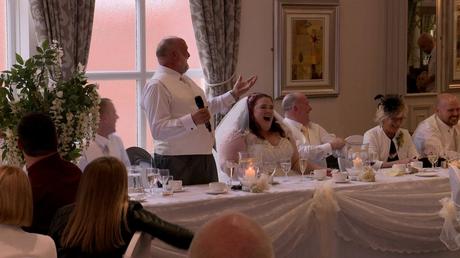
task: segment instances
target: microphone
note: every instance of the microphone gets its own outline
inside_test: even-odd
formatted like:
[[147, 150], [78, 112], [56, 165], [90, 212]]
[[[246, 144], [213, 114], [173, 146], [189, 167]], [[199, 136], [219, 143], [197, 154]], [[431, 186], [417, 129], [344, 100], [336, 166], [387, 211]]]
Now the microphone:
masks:
[[[204, 104], [203, 100], [201, 96], [196, 96], [195, 99], [196, 106], [201, 109], [202, 108], [204, 108]], [[209, 121], [205, 123], [205, 125], [209, 132], [212, 132], [211, 125]]]

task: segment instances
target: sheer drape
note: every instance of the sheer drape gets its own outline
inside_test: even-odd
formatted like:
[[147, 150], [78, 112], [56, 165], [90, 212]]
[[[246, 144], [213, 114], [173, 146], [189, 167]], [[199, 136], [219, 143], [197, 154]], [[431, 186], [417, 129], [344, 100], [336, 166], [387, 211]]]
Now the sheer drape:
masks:
[[[216, 0], [212, 1], [202, 0], [190, 0], [190, 6], [194, 31], [202, 67], [207, 84], [206, 91], [207, 96], [210, 97], [221, 95], [231, 89], [234, 81], [233, 76], [237, 62], [238, 56], [240, 19], [241, 9], [241, 0]], [[216, 115], [215, 120], [216, 125], [220, 120], [222, 115]]]
[[29, 0], [32, 16], [35, 26], [36, 34], [39, 42], [46, 40], [52, 41], [57, 40], [62, 48], [64, 53], [62, 60], [62, 74], [63, 78], [68, 78], [77, 68], [79, 63], [86, 67], [88, 59], [94, 14], [95, 0]]

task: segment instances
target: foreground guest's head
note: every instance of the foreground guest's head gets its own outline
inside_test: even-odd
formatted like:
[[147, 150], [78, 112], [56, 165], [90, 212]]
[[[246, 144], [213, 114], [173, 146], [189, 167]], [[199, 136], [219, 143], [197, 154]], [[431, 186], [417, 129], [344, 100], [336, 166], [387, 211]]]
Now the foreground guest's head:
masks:
[[30, 226], [32, 221], [32, 193], [30, 184], [27, 175], [19, 168], [11, 166], [0, 166], [0, 224], [20, 226]]
[[450, 127], [451, 127], [457, 124], [459, 119], [460, 111], [460, 103], [458, 99], [455, 95], [447, 93], [443, 93], [443, 94], [438, 95], [437, 99], [436, 108], [436, 113], [440, 120]]
[[293, 120], [305, 125], [309, 123], [310, 119], [309, 115], [312, 109], [309, 104], [309, 100], [304, 94], [300, 93], [290, 93], [283, 98], [282, 105], [286, 117]]
[[19, 148], [27, 155], [33, 157], [37, 157], [47, 155], [53, 153], [57, 151], [57, 139], [56, 130], [53, 122], [49, 116], [43, 113], [35, 112], [26, 114], [19, 123], [17, 130], [18, 130], [18, 138]]
[[102, 136], [106, 137], [116, 131], [116, 122], [119, 117], [117, 114], [115, 107], [113, 103], [110, 99], [106, 98], [102, 98], [99, 107], [100, 120], [98, 130], [98, 134]]
[[385, 96], [381, 95], [377, 95], [374, 99], [380, 101], [377, 108], [375, 121], [380, 124], [386, 133], [392, 135], [396, 133], [400, 129], [401, 125], [405, 118], [407, 112], [407, 108], [401, 96], [397, 95], [387, 95]]
[[231, 213], [219, 217], [209, 222], [198, 231], [195, 236], [190, 247], [189, 254], [189, 258], [212, 258], [216, 257], [223, 258], [269, 258], [274, 257], [273, 249], [271, 241], [268, 236], [258, 224], [247, 216], [237, 213]]
[[285, 136], [284, 132], [278, 123], [275, 122], [274, 113], [274, 106], [272, 97], [266, 94], [262, 93], [254, 93], [249, 95], [247, 101], [249, 117], [249, 127], [252, 133], [259, 137], [263, 139], [264, 137], [262, 136], [263, 132], [278, 132], [281, 136]]
[[159, 64], [167, 67], [171, 69], [176, 71], [181, 74], [185, 73], [189, 67], [187, 61], [190, 56], [188, 51], [188, 47], [184, 39], [177, 37], [172, 36], [168, 37], [162, 39], [159, 43], [156, 50], [156, 54]]
[[70, 248], [75, 247], [80, 247], [83, 251], [90, 252], [101, 252], [113, 250], [116, 246], [122, 246], [124, 243], [121, 233], [121, 227], [122, 223], [126, 223], [126, 216], [128, 200], [127, 189], [127, 174], [126, 169], [123, 163], [114, 157], [101, 157], [88, 164], [85, 169], [81, 179], [76, 199], [75, 207], [63, 232], [62, 241], [63, 246]]

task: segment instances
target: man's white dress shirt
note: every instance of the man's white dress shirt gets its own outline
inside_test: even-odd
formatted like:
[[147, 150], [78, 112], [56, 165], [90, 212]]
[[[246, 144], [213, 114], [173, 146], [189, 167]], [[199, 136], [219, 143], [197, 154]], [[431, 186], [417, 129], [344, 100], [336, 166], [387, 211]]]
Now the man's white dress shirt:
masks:
[[435, 113], [433, 115], [422, 121], [417, 127], [413, 135], [413, 140], [415, 145], [417, 149], [421, 155], [425, 155], [431, 152], [439, 154], [447, 154], [450, 152], [460, 152], [460, 140], [459, 136], [460, 128], [460, 124], [450, 127], [443, 122]]
[[327, 156], [332, 154], [332, 148], [330, 143], [336, 136], [329, 134], [326, 130], [316, 123], [310, 122], [306, 128], [300, 123], [289, 118], [285, 117], [283, 121], [289, 128], [296, 143], [299, 149], [301, 155], [305, 153], [310, 161], [320, 166], [326, 167], [326, 161], [325, 159]]
[[[382, 127], [379, 125], [365, 132], [363, 140], [364, 144], [368, 143], [369, 145], [368, 150], [377, 154], [378, 160], [374, 165], [375, 168], [380, 168], [384, 161], [385, 163], [388, 159], [390, 148], [390, 139], [385, 133]], [[400, 128], [396, 133], [396, 136], [392, 140], [397, 150], [399, 160], [410, 158], [414, 158], [419, 156], [408, 130]]]
[[182, 75], [171, 69], [160, 65], [158, 70], [147, 84], [143, 92], [142, 107], [146, 113], [154, 143], [155, 149], [155, 153], [162, 155], [195, 155], [210, 154], [214, 143], [214, 134], [209, 132], [203, 124], [196, 126], [192, 119], [191, 114], [198, 110], [195, 101], [195, 96], [201, 96], [205, 105], [212, 114], [228, 110], [235, 101], [233, 97], [229, 92], [211, 99], [207, 100], [202, 89], [197, 85], [187, 75]]
[[49, 236], [38, 234], [25, 232], [19, 227], [10, 225], [6, 225], [0, 224], [0, 257], [23, 257], [46, 258], [53, 258], [57, 257], [56, 249], [54, 241]]
[[122, 141], [120, 137], [113, 133], [106, 138], [98, 134], [96, 134], [95, 140], [91, 142], [88, 148], [84, 152], [81, 157], [78, 164], [79, 168], [83, 171], [86, 166], [92, 161], [97, 158], [105, 156], [112, 156], [117, 158], [123, 162], [127, 166], [131, 166], [129, 159]]

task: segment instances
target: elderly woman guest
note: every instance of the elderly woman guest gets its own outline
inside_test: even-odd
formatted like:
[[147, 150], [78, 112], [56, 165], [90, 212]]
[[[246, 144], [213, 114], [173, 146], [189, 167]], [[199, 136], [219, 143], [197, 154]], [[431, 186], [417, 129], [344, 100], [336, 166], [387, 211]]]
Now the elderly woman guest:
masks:
[[32, 220], [32, 190], [27, 175], [19, 168], [8, 166], [0, 166], [0, 257], [21, 257], [52, 258], [57, 256], [54, 242], [50, 237], [38, 234], [24, 232], [21, 227], [31, 226]]
[[379, 95], [374, 98], [379, 101], [375, 120], [379, 125], [367, 131], [364, 135], [363, 143], [369, 143], [369, 151], [377, 154], [378, 161], [375, 163], [374, 167], [381, 168], [391, 167], [394, 164], [405, 164], [409, 163], [417, 158], [418, 154], [409, 132], [405, 129], [400, 128], [407, 112], [407, 108], [402, 98], [396, 95], [389, 95], [385, 96]]
[[226, 116], [219, 126], [216, 131], [216, 144], [219, 157], [219, 165], [223, 169], [226, 160], [238, 160], [238, 152], [249, 152], [257, 155], [262, 158], [262, 162], [279, 162], [283, 160], [289, 159], [294, 169], [298, 171], [298, 154], [296, 146], [292, 139], [288, 137], [285, 127], [282, 123], [282, 118], [274, 112], [274, 108], [273, 99], [268, 95], [261, 93], [254, 93], [249, 96], [240, 100]]
[[50, 234], [57, 244], [59, 257], [122, 257], [135, 231], [141, 231], [146, 232], [163, 241], [181, 249], [188, 249], [193, 237], [193, 233], [179, 226], [166, 222], [155, 215], [143, 209], [142, 205], [138, 202], [128, 201], [127, 187], [127, 173], [124, 163], [113, 157], [101, 157], [88, 164], [84, 171], [79, 187], [75, 204], [63, 207], [57, 213], [50, 228]]

